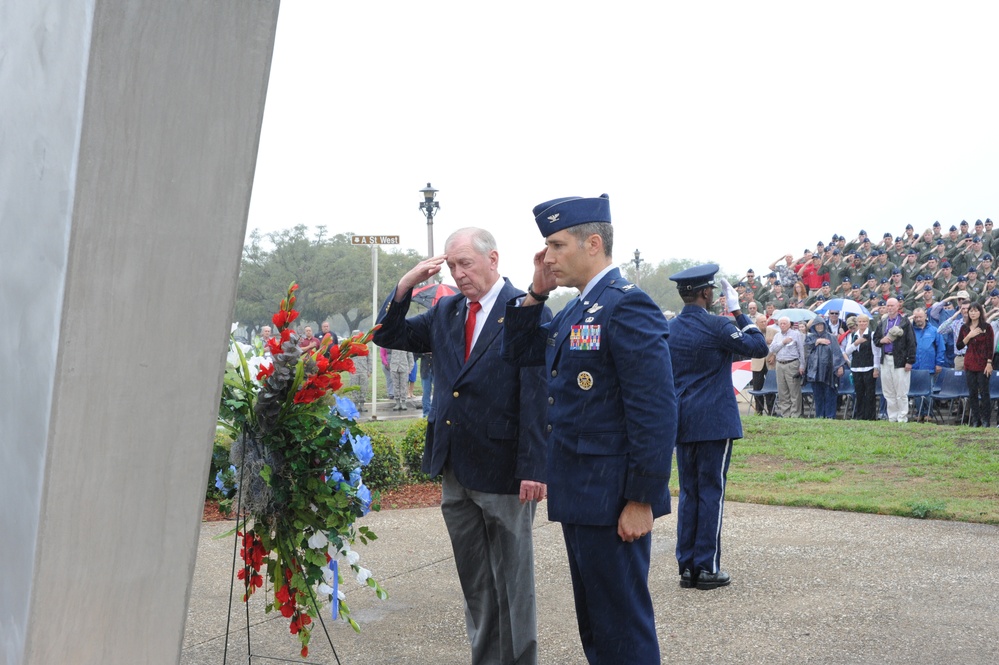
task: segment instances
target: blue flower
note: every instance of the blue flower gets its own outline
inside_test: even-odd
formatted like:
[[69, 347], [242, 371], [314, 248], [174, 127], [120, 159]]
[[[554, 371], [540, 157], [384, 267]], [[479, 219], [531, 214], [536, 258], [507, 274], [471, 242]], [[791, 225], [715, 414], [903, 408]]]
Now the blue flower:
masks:
[[362, 483], [358, 486], [356, 494], [362, 503], [362, 515], [366, 515], [370, 511], [371, 497], [371, 491]]
[[[215, 479], [215, 486], [219, 491], [226, 492], [230, 489], [232, 489], [239, 486], [235, 476], [237, 470], [234, 465], [230, 465], [229, 470], [224, 470], [220, 469], [217, 473]], [[227, 484], [223, 476], [224, 473], [228, 473], [232, 480], [232, 488], [227, 488]]]
[[333, 467], [332, 471], [330, 473], [330, 480], [337, 484], [341, 483], [345, 481], [343, 474], [339, 471], [337, 467]]
[[359, 413], [354, 403], [348, 398], [335, 395], [336, 404], [335, 409], [339, 414], [340, 416], [349, 420], [356, 421], [359, 416]]
[[370, 437], [366, 435], [362, 435], [352, 439], [352, 446], [353, 452], [362, 466], [366, 466], [370, 463], [374, 456], [373, 446]]
[[362, 468], [358, 467], [351, 471], [350, 475], [349, 484], [352, 486], [357, 487], [361, 482], [361, 469]]

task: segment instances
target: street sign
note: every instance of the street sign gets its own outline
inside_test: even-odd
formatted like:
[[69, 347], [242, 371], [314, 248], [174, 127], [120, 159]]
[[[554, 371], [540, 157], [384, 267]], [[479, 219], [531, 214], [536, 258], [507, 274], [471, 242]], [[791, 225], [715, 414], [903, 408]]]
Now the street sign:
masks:
[[352, 235], [352, 245], [381, 245], [383, 244], [396, 245], [400, 244], [400, 236], [396, 235]]

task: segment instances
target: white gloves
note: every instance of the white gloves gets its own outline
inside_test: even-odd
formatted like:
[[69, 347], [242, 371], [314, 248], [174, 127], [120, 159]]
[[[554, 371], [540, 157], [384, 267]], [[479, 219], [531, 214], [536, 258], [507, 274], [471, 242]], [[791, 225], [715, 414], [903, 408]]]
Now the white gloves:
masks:
[[721, 278], [720, 283], [726, 299], [726, 305], [729, 312], [733, 312], [741, 310], [741, 304], [739, 301], [739, 297], [737, 292], [725, 278]]

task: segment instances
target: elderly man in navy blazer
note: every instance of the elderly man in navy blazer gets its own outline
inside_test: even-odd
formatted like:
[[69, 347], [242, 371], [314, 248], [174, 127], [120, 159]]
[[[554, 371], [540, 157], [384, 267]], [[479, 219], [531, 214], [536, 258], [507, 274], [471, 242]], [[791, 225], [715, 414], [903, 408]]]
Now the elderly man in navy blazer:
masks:
[[763, 358], [769, 353], [763, 332], [742, 312], [735, 291], [725, 279], [720, 280], [732, 318], [710, 314], [707, 309], [712, 305], [717, 265], [707, 264], [688, 269], [669, 277], [675, 282], [685, 306], [671, 323], [674, 382], [679, 401], [676, 452], [680, 489], [678, 505], [676, 557], [679, 565], [680, 587], [707, 590], [730, 584], [731, 576], [720, 568], [721, 534], [725, 484], [734, 440], [742, 437], [741, 422], [732, 381], [733, 356]]
[[[436, 385], [423, 459], [423, 472], [435, 477], [443, 472], [442, 511], [449, 533], [465, 601], [467, 630], [474, 664], [522, 665], [538, 663], [532, 528], [537, 501], [546, 498], [546, 456], [543, 426], [546, 405], [545, 379], [540, 368], [515, 368], [500, 356], [505, 303], [524, 294], [499, 275], [496, 242], [488, 231], [468, 227], [454, 232], [445, 243], [445, 253], [417, 263], [402, 279], [382, 307], [373, 341], [385, 347], [433, 354]], [[413, 287], [439, 273], [445, 261], [462, 294], [443, 298], [427, 312], [407, 319]]]
[[[577, 620], [584, 653], [590, 663], [635, 665], [661, 662], [648, 579], [654, 519], [670, 512], [668, 485], [676, 427], [676, 410], [666, 318], [649, 296], [623, 278], [612, 262], [613, 235], [608, 198], [563, 198], [536, 206], [534, 218], [546, 240], [546, 248], [535, 255], [533, 282], [524, 301], [507, 304], [503, 357], [520, 366], [545, 364], [548, 378], [548, 462], [549, 518], [562, 524], [570, 568]], [[556, 286], [576, 287], [581, 294], [546, 324], [541, 305]]]

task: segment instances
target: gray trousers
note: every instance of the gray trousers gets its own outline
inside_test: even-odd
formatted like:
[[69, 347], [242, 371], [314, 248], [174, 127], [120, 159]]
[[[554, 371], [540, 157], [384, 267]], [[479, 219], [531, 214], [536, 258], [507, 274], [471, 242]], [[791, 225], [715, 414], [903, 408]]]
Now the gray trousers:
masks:
[[777, 406], [780, 416], [788, 418], [798, 418], [801, 414], [801, 381], [799, 373], [800, 364], [797, 360], [787, 363], [777, 362], [776, 368], [778, 393]]
[[532, 527], [536, 506], [534, 501], [521, 504], [518, 495], [492, 494], [467, 489], [461, 486], [450, 467], [446, 465], [443, 478], [441, 510], [450, 536], [458, 574], [464, 597], [467, 633], [471, 644], [472, 665], [537, 665], [537, 638]]

